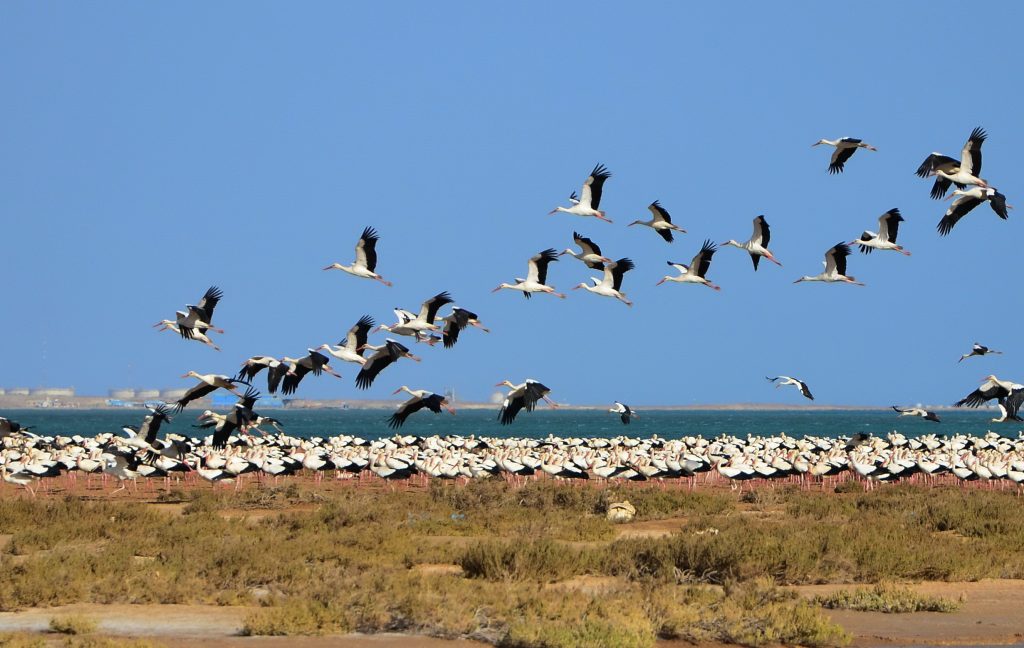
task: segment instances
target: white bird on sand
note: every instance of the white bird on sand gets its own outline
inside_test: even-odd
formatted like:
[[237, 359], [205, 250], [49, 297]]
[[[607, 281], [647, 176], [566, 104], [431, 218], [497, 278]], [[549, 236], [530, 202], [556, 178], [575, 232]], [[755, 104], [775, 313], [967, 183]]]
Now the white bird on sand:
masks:
[[573, 204], [568, 208], [559, 206], [552, 210], [549, 215], [561, 212], [574, 215], [595, 217], [601, 220], [611, 223], [604, 211], [598, 210], [603, 192], [603, 184], [612, 175], [602, 164], [598, 164], [594, 168], [582, 186], [580, 198], [578, 200], [575, 192], [572, 193], [569, 199]]
[[826, 145], [836, 147], [832, 155], [828, 169], [829, 174], [837, 174], [843, 172], [845, 163], [855, 153], [858, 148], [863, 148], [872, 151], [878, 151], [875, 147], [868, 144], [859, 139], [847, 137], [843, 137], [835, 140], [821, 139], [811, 146]]
[[392, 286], [391, 282], [386, 280], [375, 272], [377, 261], [377, 255], [375, 247], [379, 237], [375, 229], [371, 227], [366, 227], [355, 247], [356, 258], [352, 264], [347, 266], [337, 263], [333, 263], [322, 270], [338, 269], [358, 277], [377, 280], [387, 286]]

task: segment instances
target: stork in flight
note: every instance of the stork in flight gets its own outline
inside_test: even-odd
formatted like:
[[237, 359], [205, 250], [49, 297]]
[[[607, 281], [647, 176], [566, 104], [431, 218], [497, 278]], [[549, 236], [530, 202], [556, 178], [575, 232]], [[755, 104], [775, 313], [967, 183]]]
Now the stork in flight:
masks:
[[559, 254], [559, 256], [568, 254], [581, 261], [591, 269], [600, 270], [604, 269], [604, 263], [611, 263], [611, 259], [603, 256], [600, 247], [590, 239], [583, 236], [576, 232], [573, 232], [573, 241], [581, 248], [581, 252], [577, 253], [569, 247]]
[[375, 229], [371, 227], [366, 227], [355, 247], [355, 260], [349, 267], [338, 263], [334, 263], [322, 269], [325, 270], [339, 269], [358, 277], [372, 279], [380, 282], [387, 286], [392, 286], [391, 282], [386, 280], [375, 272], [378, 260], [375, 247], [379, 237]]
[[832, 155], [828, 169], [829, 174], [837, 174], [843, 172], [846, 161], [849, 160], [859, 147], [872, 151], [878, 151], [875, 147], [868, 144], [859, 139], [847, 137], [843, 137], [835, 140], [821, 139], [811, 146], [826, 145], [836, 147]]
[[286, 357], [281, 360], [290, 365], [290, 370], [284, 377], [282, 392], [286, 395], [294, 393], [304, 376], [311, 372], [316, 377], [325, 372], [337, 378], [342, 377], [330, 367], [328, 357], [313, 349], [307, 349], [307, 355], [301, 358], [292, 358]]
[[730, 246], [746, 250], [750, 255], [753, 265], [755, 271], [757, 271], [760, 258], [763, 257], [781, 267], [782, 265], [767, 248], [770, 241], [770, 227], [762, 214], [753, 219], [753, 233], [750, 239], [743, 244], [731, 239], [722, 244], [724, 246]]
[[549, 248], [530, 258], [528, 265], [528, 274], [526, 279], [516, 278], [516, 284], [502, 283], [491, 292], [497, 292], [502, 289], [518, 290], [522, 292], [528, 300], [532, 293], [538, 292], [551, 294], [562, 299], [566, 298], [564, 294], [556, 292], [553, 286], [546, 285], [548, 267], [551, 262], [558, 260], [558, 255], [554, 248]]
[[411, 395], [411, 398], [404, 402], [389, 418], [388, 424], [393, 430], [402, 426], [410, 415], [425, 408], [437, 414], [441, 413], [443, 409], [454, 415], [455, 411], [444, 396], [425, 390], [412, 390], [407, 386], [403, 385], [393, 393], [397, 394], [404, 391]]
[[[176, 311], [176, 318], [175, 323], [177, 332], [185, 339], [193, 339], [198, 329], [202, 335], [207, 330], [212, 330], [218, 333], [223, 333], [223, 330], [212, 326], [212, 320], [215, 308], [223, 296], [223, 292], [216, 286], [210, 286], [197, 305], [186, 304], [187, 311]], [[154, 328], [163, 326], [162, 330], [171, 328], [168, 320], [163, 320], [154, 325]]]
[[619, 414], [622, 424], [629, 425], [632, 418], [640, 416], [635, 411], [628, 406], [618, 401], [615, 401], [613, 407], [608, 410], [611, 413]]
[[1014, 209], [1012, 205], [1007, 204], [1005, 196], [996, 189], [989, 187], [974, 187], [969, 190], [955, 189], [947, 199], [957, 198], [947, 210], [937, 226], [938, 233], [943, 236], [947, 235], [961, 219], [982, 203], [987, 201], [995, 214], [1004, 220], [1008, 220], [1008, 209]]
[[203, 397], [218, 389], [225, 389], [237, 395], [238, 391], [235, 384], [246, 384], [240, 380], [226, 376], [214, 374], [199, 374], [192, 369], [181, 377], [183, 378], [194, 377], [200, 382], [188, 390], [175, 404], [175, 411], [181, 411], [192, 401]]
[[975, 342], [972, 346], [971, 352], [960, 356], [958, 363], [962, 362], [965, 359], [976, 356], [982, 356], [991, 354], [1002, 355], [1001, 351], [994, 350]]
[[31, 426], [23, 426], [16, 421], [12, 421], [4, 417], [0, 417], [0, 440], [14, 434], [25, 433], [33, 427]]
[[705, 240], [701, 250], [693, 258], [689, 266], [669, 261], [667, 264], [677, 269], [681, 274], [674, 276], [666, 275], [655, 285], [660, 285], [665, 282], [692, 283], [702, 284], [717, 291], [721, 290], [719, 286], [707, 280], [705, 276], [710, 266], [712, 257], [717, 250], [716, 246], [709, 240]]
[[[206, 333], [209, 329], [204, 327], [200, 327], [193, 330], [189, 338], [187, 338], [204, 344], [212, 348], [217, 351], [221, 351], [220, 347], [213, 342]], [[158, 331], [170, 330], [181, 335], [181, 329], [174, 321], [168, 320], [163, 320], [155, 326], [163, 326]]]
[[956, 184], [958, 188], [963, 189], [969, 184], [987, 187], [987, 183], [979, 178], [982, 164], [981, 146], [987, 138], [987, 133], [980, 127], [975, 127], [961, 151], [961, 160], [935, 152], [931, 153], [917, 169], [916, 173], [920, 178], [936, 177], [930, 195], [934, 200], [943, 198], [951, 185]]
[[881, 215], [878, 220], [878, 232], [864, 231], [859, 240], [850, 242], [850, 245], [858, 244], [861, 252], [865, 254], [871, 253], [873, 249], [886, 250], [894, 250], [909, 257], [911, 253], [896, 243], [899, 225], [904, 220], [898, 208], [893, 208]]
[[606, 212], [599, 210], [604, 183], [612, 174], [601, 164], [597, 164], [592, 171], [581, 189], [581, 196], [578, 200], [576, 193], [572, 193], [569, 199], [573, 206], [567, 208], [559, 206], [552, 210], [549, 215], [561, 212], [584, 217], [595, 217], [611, 224], [612, 221], [606, 217]]
[[665, 241], [670, 243], [674, 240], [672, 232], [675, 231], [686, 234], [686, 230], [673, 223], [670, 215], [668, 211], [662, 207], [659, 201], [656, 200], [647, 207], [654, 217], [650, 221], [637, 220], [629, 224], [629, 226], [637, 225], [641, 225], [649, 227], [655, 230]]
[[551, 389], [537, 381], [529, 378], [523, 383], [516, 385], [507, 380], [497, 384], [496, 386], [507, 386], [510, 390], [503, 402], [498, 418], [502, 425], [507, 425], [512, 423], [520, 411], [524, 409], [528, 412], [532, 412], [535, 408], [537, 402], [542, 399], [555, 408], [559, 406], [547, 396]]
[[419, 362], [420, 358], [410, 353], [408, 348], [394, 340], [387, 339], [384, 345], [375, 347], [367, 345], [366, 348], [376, 351], [367, 358], [355, 380], [357, 388], [365, 390], [370, 387], [379, 373], [385, 368], [403, 357]]
[[846, 275], [847, 259], [851, 252], [849, 246], [845, 243], [840, 242], [825, 252], [825, 259], [823, 263], [825, 269], [821, 274], [813, 276], [804, 276], [798, 279], [793, 283], [808, 282], [847, 283], [861, 286], [865, 285], [854, 278]]
[[975, 390], [962, 399], [956, 402], [954, 406], [976, 408], [990, 400], [996, 399], [1003, 416], [997, 421], [1014, 420], [1019, 420], [1018, 415], [1019, 410], [1024, 401], [1024, 385], [998, 379], [994, 374], [985, 377], [984, 382]]
[[925, 420], [938, 423], [941, 422], [939, 418], [935, 412], [930, 411], [920, 408], [915, 407], [909, 408], [901, 408], [897, 406], [892, 406], [892, 409], [897, 412], [901, 416], [917, 416], [922, 418]]
[[363, 348], [367, 343], [369, 334], [375, 323], [374, 319], [368, 315], [364, 315], [349, 329], [344, 340], [339, 341], [337, 348], [325, 343], [316, 349], [323, 350], [339, 360], [364, 365], [366, 360], [363, 356]]
[[[394, 311], [399, 318], [399, 322], [397, 326], [411, 330], [418, 334], [439, 329], [440, 327], [434, 323], [438, 312], [442, 306], [453, 303], [453, 299], [448, 292], [441, 292], [426, 300], [422, 303], [420, 311], [416, 313], [399, 308]], [[390, 328], [382, 326], [377, 329], [392, 331], [394, 327]]]
[[803, 396], [810, 400], [814, 400], [814, 397], [811, 393], [806, 383], [798, 379], [787, 376], [780, 375], [775, 377], [765, 377], [770, 382], [775, 383], [775, 387], [787, 386], [791, 385], [797, 387]]
[[629, 306], [634, 305], [621, 290], [621, 286], [624, 274], [635, 267], [634, 263], [628, 258], [623, 258], [605, 265], [603, 280], [591, 277], [593, 284], [581, 283], [574, 287], [574, 290], [582, 288], [590, 292], [603, 296], [615, 298]]
[[454, 346], [458, 340], [460, 332], [468, 326], [479, 328], [487, 334], [491, 331], [480, 322], [476, 313], [457, 306], [452, 306], [452, 312], [447, 317], [443, 318], [444, 324], [442, 336], [443, 344], [444, 348], [450, 348]]

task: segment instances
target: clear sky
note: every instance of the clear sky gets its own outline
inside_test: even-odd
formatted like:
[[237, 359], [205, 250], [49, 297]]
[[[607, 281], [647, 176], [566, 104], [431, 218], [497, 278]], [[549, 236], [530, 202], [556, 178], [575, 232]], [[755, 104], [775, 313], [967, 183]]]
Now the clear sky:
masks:
[[[394, 306], [416, 309], [423, 298], [447, 289], [494, 332], [468, 331], [454, 350], [416, 346], [424, 363], [398, 363], [367, 393], [354, 389], [355, 365], [334, 363], [345, 377], [304, 380], [300, 397], [384, 397], [401, 384], [436, 390], [454, 386], [464, 399], [486, 399], [500, 380], [540, 379], [564, 402], [597, 403], [619, 399], [637, 405], [801, 400], [795, 390], [773, 390], [762, 376], [788, 374], [806, 379], [822, 404], [948, 403], [969, 392], [987, 372], [1020, 379], [1019, 210], [1005, 223], [982, 205], [943, 240], [934, 229], [947, 204], [929, 199], [930, 184], [912, 173], [931, 150], [956, 155], [974, 126], [988, 129], [983, 175], [1015, 202], [1023, 202], [1019, 33], [1024, 11], [1021, 3], [888, 2], [860, 3], [504, 3], [16, 2], [0, 3], [0, 216], [2, 239], [0, 386], [72, 385], [89, 394], [114, 386], [176, 387], [187, 370], [232, 374], [250, 354], [301, 355], [307, 347], [335, 341], [364, 313], [390, 324]], [[489, 290], [526, 272], [526, 258], [547, 247], [567, 248], [574, 228], [638, 267], [623, 282], [635, 307], [575, 290], [566, 301]], [[823, 252], [837, 241], [854, 239], [891, 206], [906, 216], [899, 237], [913, 257], [883, 252], [851, 257], [849, 271], [868, 287], [792, 283], [798, 276], [820, 272]], [[724, 288], [719, 294], [697, 285], [654, 285], [672, 260], [688, 263], [705, 238], [747, 240], [753, 216], [764, 213], [772, 228], [772, 248], [785, 267], [763, 263], [756, 275], [745, 252], [727, 247], [716, 255], [708, 276]], [[212, 283], [226, 292], [216, 317], [221, 353], [149, 327], [198, 297]], [[615, 224], [548, 212], [580, 184], [597, 161], [612, 170], [602, 206]], [[350, 263], [360, 230], [369, 224], [381, 231], [379, 270], [395, 287], [320, 269], [331, 262]], [[625, 228], [657, 198], [689, 232], [669, 245], [647, 228]], [[826, 174], [831, 149], [810, 147], [818, 138], [860, 137], [880, 150], [857, 152], [840, 177]], [[580, 262], [565, 257], [551, 268], [550, 283], [565, 291], [591, 274]], [[955, 364], [975, 339], [1008, 354]]]

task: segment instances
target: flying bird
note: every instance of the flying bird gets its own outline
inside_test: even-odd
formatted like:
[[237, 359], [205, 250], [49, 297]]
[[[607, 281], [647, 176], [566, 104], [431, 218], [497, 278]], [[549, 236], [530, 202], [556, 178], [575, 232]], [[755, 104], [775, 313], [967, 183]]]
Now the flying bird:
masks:
[[284, 395], [295, 393], [299, 384], [306, 375], [312, 373], [315, 377], [325, 372], [337, 378], [341, 378], [340, 374], [336, 373], [329, 365], [329, 358], [314, 349], [307, 349], [308, 355], [298, 359], [286, 357], [282, 360], [291, 365], [290, 370], [284, 377], [281, 389]]
[[751, 237], [748, 241], [741, 243], [731, 239], [722, 244], [724, 246], [731, 246], [746, 250], [750, 255], [753, 265], [755, 271], [757, 271], [760, 258], [763, 257], [781, 267], [782, 265], [767, 248], [770, 241], [770, 227], [762, 214], [753, 219], [753, 233]]
[[364, 315], [349, 329], [344, 340], [339, 341], [337, 349], [326, 343], [319, 346], [317, 350], [324, 350], [337, 359], [362, 365], [367, 361], [363, 356], [363, 350], [368, 340], [369, 333], [375, 325], [374, 319], [368, 315]]
[[943, 236], [947, 235], [958, 222], [975, 208], [984, 202], [989, 202], [990, 206], [997, 216], [1004, 220], [1008, 220], [1008, 210], [1014, 207], [1006, 203], [1006, 197], [996, 189], [989, 187], [974, 187], [969, 190], [955, 189], [948, 199], [957, 198], [947, 210], [937, 226], [938, 233]]
[[0, 416], [0, 440], [17, 433], [24, 433], [33, 428], [33, 426], [23, 426], [16, 422]]
[[975, 342], [970, 353], [961, 355], [958, 363], [962, 362], [965, 359], [976, 356], [982, 356], [991, 354], [1002, 355], [1001, 351], [994, 350]]
[[968, 183], [984, 187], [988, 184], [979, 178], [982, 161], [981, 148], [988, 134], [980, 127], [976, 127], [970, 135], [961, 152], [960, 160], [935, 152], [931, 153], [917, 169], [916, 173], [920, 178], [936, 177], [930, 195], [934, 200], [943, 198], [951, 185], [956, 184], [958, 188], [964, 189]]
[[660, 285], [665, 282], [692, 283], [702, 284], [719, 292], [720, 287], [706, 279], [706, 274], [710, 266], [712, 257], [717, 250], [716, 246], [709, 240], [705, 240], [701, 250], [693, 258], [689, 266], [669, 261], [667, 264], [677, 269], [681, 274], [674, 276], [666, 275], [655, 285]]
[[988, 375], [980, 387], [955, 403], [954, 407], [963, 407], [976, 408], [989, 401], [995, 399], [1003, 413], [1002, 420], [1017, 418], [1022, 403], [1024, 403], [1024, 385], [1002, 380], [993, 375]]
[[516, 385], [506, 380], [496, 386], [508, 386], [511, 390], [506, 396], [499, 412], [498, 419], [502, 425], [507, 425], [512, 423], [520, 411], [524, 409], [528, 412], [532, 412], [535, 408], [537, 402], [542, 399], [557, 409], [557, 404], [546, 396], [551, 390], [541, 383], [532, 379], [528, 379], [523, 383]]
[[404, 402], [391, 416], [388, 421], [389, 428], [396, 429], [402, 426], [410, 415], [425, 408], [439, 415], [443, 409], [454, 415], [455, 411], [444, 396], [425, 390], [413, 390], [404, 385], [395, 391], [394, 395], [404, 391], [410, 394], [411, 398]]
[[858, 244], [861, 252], [865, 254], [871, 253], [873, 249], [897, 251], [906, 256], [912, 255], [901, 246], [896, 244], [899, 225], [904, 220], [898, 208], [893, 208], [881, 215], [878, 220], [878, 232], [864, 231], [859, 240], [850, 242], [850, 245]]
[[814, 397], [811, 393], [806, 383], [798, 379], [781, 375], [774, 377], [765, 377], [770, 382], [775, 383], [775, 387], [787, 386], [791, 385], [797, 387], [803, 396], [810, 400], [814, 400]]
[[604, 183], [612, 175], [602, 164], [598, 164], [594, 168], [585, 182], [581, 190], [581, 197], [577, 200], [576, 192], [572, 193], [569, 199], [573, 206], [567, 208], [559, 206], [552, 210], [549, 215], [561, 212], [581, 216], [591, 216], [610, 223], [613, 222], [606, 217], [605, 212], [599, 209]]
[[608, 410], [611, 413], [619, 414], [622, 424], [629, 425], [632, 417], [639, 417], [639, 415], [627, 405], [617, 401], [615, 401], [613, 407]]
[[479, 328], [486, 333], [491, 332], [479, 320], [478, 315], [466, 309], [453, 305], [451, 314], [443, 318], [444, 324], [442, 336], [444, 348], [450, 348], [454, 346], [458, 340], [460, 333], [468, 326]]
[[[215, 308], [223, 296], [222, 291], [216, 286], [211, 286], [205, 293], [197, 305], [186, 304], [187, 311], [177, 311], [174, 323], [177, 331], [185, 339], [193, 339], [197, 331], [204, 333], [208, 330], [212, 330], [218, 333], [223, 333], [223, 330], [212, 326], [212, 320]], [[160, 330], [171, 329], [169, 320], [163, 320], [154, 325], [154, 328], [163, 326]]]
[[522, 292], [528, 300], [532, 293], [538, 292], [551, 294], [562, 299], [566, 298], [564, 294], [556, 292], [553, 286], [546, 285], [548, 267], [551, 262], [557, 261], [559, 256], [553, 248], [549, 248], [530, 258], [528, 265], [528, 274], [526, 279], [516, 278], [516, 284], [502, 283], [491, 292], [497, 292], [502, 289], [518, 290]]
[[604, 270], [604, 263], [610, 263], [612, 260], [602, 255], [600, 247], [590, 239], [583, 236], [576, 232], [573, 232], [573, 237], [575, 244], [581, 248], [581, 252], [577, 253], [569, 247], [559, 254], [559, 256], [568, 254], [578, 259], [586, 264], [591, 269]]
[[366, 346], [376, 351], [367, 358], [355, 381], [357, 388], [362, 389], [369, 389], [377, 375], [385, 368], [403, 357], [419, 362], [420, 358], [410, 353], [407, 347], [391, 339], [387, 339], [384, 345], [377, 347]]
[[851, 252], [850, 247], [845, 243], [840, 242], [825, 252], [825, 259], [823, 263], [825, 269], [821, 274], [813, 276], [805, 276], [798, 279], [793, 283], [808, 282], [847, 283], [861, 286], [865, 285], [854, 278], [846, 275], [847, 259]]
[[[409, 329], [419, 333], [438, 330], [440, 327], [434, 323], [440, 308], [454, 302], [449, 292], [441, 292], [426, 300], [422, 303], [420, 311], [416, 313], [399, 308], [394, 310], [399, 319], [399, 326]], [[389, 330], [385, 327], [379, 327], [380, 330]]]
[[380, 275], [376, 273], [377, 259], [376, 245], [379, 237], [375, 229], [371, 227], [366, 227], [355, 247], [355, 260], [349, 267], [338, 263], [334, 263], [322, 269], [325, 270], [339, 269], [358, 277], [372, 279], [380, 282], [387, 286], [392, 286], [391, 282], [386, 280]]
[[656, 200], [647, 207], [654, 217], [650, 221], [637, 220], [629, 224], [629, 226], [638, 225], [642, 225], [654, 229], [665, 241], [670, 243], [674, 240], [672, 232], [677, 231], [681, 233], [686, 233], [686, 230], [672, 223], [671, 217], [668, 211], [662, 207], [659, 201]]
[[603, 279], [599, 280], [592, 277], [593, 285], [581, 283], [574, 287], [574, 290], [582, 288], [592, 293], [620, 300], [628, 306], [632, 306], [632, 303], [621, 290], [621, 286], [624, 274], [635, 267], [634, 263], [628, 258], [622, 258], [605, 266]]
[[925, 420], [938, 423], [941, 422], [936, 413], [920, 408], [915, 407], [911, 408], [901, 408], [897, 406], [892, 406], [892, 409], [899, 413], [900, 416], [917, 416], [922, 418]]
[[194, 371], [188, 371], [182, 378], [192, 377], [198, 379], [199, 383], [192, 387], [179, 399], [175, 403], [175, 411], [182, 411], [190, 402], [206, 396], [218, 389], [224, 389], [237, 394], [236, 384], [244, 384], [243, 381], [226, 376], [214, 374], [199, 374]]
[[836, 147], [832, 155], [828, 169], [829, 174], [837, 174], [843, 172], [845, 163], [851, 158], [858, 148], [863, 148], [872, 151], [878, 151], [875, 147], [868, 144], [859, 139], [846, 137], [835, 140], [821, 139], [811, 146], [826, 145]]
[[[217, 351], [221, 351], [220, 347], [211, 340], [206, 333], [209, 329], [205, 327], [197, 327], [190, 335], [189, 339], [202, 343], [212, 348]], [[181, 329], [174, 321], [168, 320], [163, 320], [155, 326], [163, 326], [158, 331], [170, 330], [181, 335]]]

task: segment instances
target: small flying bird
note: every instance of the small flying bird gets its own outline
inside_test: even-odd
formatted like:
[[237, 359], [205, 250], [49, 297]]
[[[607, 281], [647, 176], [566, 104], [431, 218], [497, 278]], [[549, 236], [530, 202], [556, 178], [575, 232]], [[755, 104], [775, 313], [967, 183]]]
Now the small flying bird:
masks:
[[972, 408], [976, 408], [990, 400], [996, 399], [1003, 414], [1001, 420], [1015, 419], [1024, 400], [1024, 385], [1002, 380], [993, 375], [985, 376], [984, 382], [975, 390], [953, 405], [957, 407], [966, 406]]
[[365, 346], [376, 351], [367, 358], [355, 380], [358, 389], [369, 389], [377, 375], [385, 368], [399, 359], [404, 357], [419, 362], [420, 358], [410, 353], [408, 348], [394, 340], [387, 339], [384, 345], [376, 347]]
[[389, 428], [396, 429], [402, 426], [410, 415], [425, 408], [437, 414], [441, 413], [443, 409], [454, 415], [455, 411], [444, 396], [425, 390], [413, 390], [404, 385], [392, 393], [397, 394], [404, 391], [410, 394], [411, 398], [403, 403], [391, 416], [388, 421]]
[[279, 359], [269, 356], [253, 356], [246, 360], [235, 376], [236, 380], [248, 384], [263, 370], [267, 369], [268, 389], [269, 393], [275, 394], [281, 379], [287, 373], [288, 369]]
[[780, 375], [775, 377], [765, 377], [770, 382], [775, 383], [775, 387], [777, 388], [790, 385], [797, 387], [803, 396], [810, 400], [814, 400], [814, 398], [805, 382], [795, 378]]
[[840, 282], [863, 286], [865, 285], [851, 276], [846, 276], [847, 258], [851, 252], [850, 247], [845, 243], [840, 242], [825, 252], [824, 270], [821, 274], [814, 276], [805, 276], [798, 279], [793, 283], [808, 282], [820, 282], [835, 283]]
[[375, 247], [379, 237], [375, 229], [371, 227], [366, 227], [355, 247], [355, 260], [349, 267], [338, 263], [334, 263], [322, 269], [324, 270], [338, 269], [358, 277], [373, 279], [379, 281], [389, 287], [393, 284], [375, 272], [377, 264], [377, 253]]
[[246, 384], [241, 380], [222, 375], [210, 374], [203, 375], [191, 370], [182, 376], [182, 378], [194, 377], [200, 382], [190, 389], [179, 399], [175, 403], [175, 411], [182, 411], [190, 402], [204, 397], [218, 389], [224, 389], [238, 395], [236, 384]]
[[568, 208], [559, 206], [552, 210], [549, 215], [561, 212], [581, 216], [592, 216], [609, 223], [613, 222], [606, 217], [605, 211], [600, 211], [599, 207], [605, 182], [612, 174], [601, 164], [597, 164], [581, 188], [581, 196], [578, 200], [575, 191], [571, 194], [569, 201], [574, 204]]
[[722, 244], [724, 246], [731, 246], [746, 250], [750, 255], [753, 265], [755, 271], [757, 271], [760, 258], [763, 257], [781, 267], [782, 265], [767, 248], [770, 241], [770, 229], [768, 224], [763, 215], [760, 215], [753, 220], [753, 233], [750, 239], [744, 243], [740, 243], [735, 240], [729, 240]]
[[921, 417], [925, 420], [938, 423], [941, 422], [938, 416], [934, 412], [915, 407], [909, 408], [901, 408], [897, 406], [892, 406], [892, 409], [899, 413], [900, 416], [916, 416]]
[[629, 224], [629, 226], [637, 225], [641, 225], [649, 227], [655, 230], [665, 241], [670, 243], [674, 240], [672, 232], [677, 231], [681, 233], [686, 233], [686, 230], [672, 223], [671, 217], [668, 211], [661, 206], [659, 201], [656, 200], [647, 207], [654, 217], [649, 221], [637, 220]]
[[212, 444], [213, 448], [225, 448], [232, 433], [236, 430], [245, 432], [254, 425], [259, 416], [252, 409], [257, 401], [261, 396], [259, 392], [250, 387], [246, 391], [228, 414], [220, 415], [208, 410], [199, 416], [200, 428], [213, 428]]
[[562, 299], [566, 298], [564, 294], [556, 292], [554, 287], [546, 285], [548, 266], [553, 261], [557, 261], [559, 256], [553, 248], [549, 248], [530, 258], [528, 265], [528, 275], [526, 279], [516, 278], [516, 284], [502, 283], [491, 292], [497, 292], [502, 289], [518, 290], [522, 292], [528, 300], [532, 293], [538, 292], [551, 294]]
[[639, 415], [627, 405], [617, 401], [615, 401], [613, 407], [609, 409], [609, 412], [619, 414], [622, 424], [629, 425], [632, 417], [639, 417]]
[[1002, 355], [1001, 351], [994, 350], [975, 342], [972, 347], [972, 351], [970, 353], [961, 355], [958, 363], [962, 362], [965, 359], [976, 356], [982, 356], [991, 354]]
[[[223, 296], [222, 291], [216, 286], [211, 286], [205, 293], [197, 305], [186, 304], [187, 311], [176, 311], [176, 331], [185, 339], [192, 339], [198, 329], [203, 333], [207, 330], [212, 330], [218, 333], [223, 333], [223, 330], [212, 326], [212, 320], [215, 308]], [[154, 325], [154, 328], [163, 326], [160, 330], [171, 328], [168, 320], [163, 320]]]
[[510, 388], [510, 392], [506, 396], [499, 412], [498, 419], [502, 425], [507, 425], [512, 423], [520, 411], [524, 409], [528, 412], [532, 412], [535, 408], [537, 402], [542, 399], [549, 403], [553, 408], [559, 406], [546, 395], [550, 393], [550, 389], [541, 383], [532, 379], [528, 379], [523, 383], [516, 385], [507, 380], [497, 384], [496, 386], [506, 386]]
[[960, 160], [935, 152], [929, 155], [919, 167], [915, 173], [922, 178], [935, 177], [935, 181], [931, 190], [930, 194], [933, 199], [941, 199], [947, 192], [951, 184], [956, 184], [958, 188], [963, 189], [969, 184], [987, 187], [987, 183], [979, 178], [982, 163], [981, 146], [987, 138], [987, 133], [980, 127], [976, 127], [970, 135], [961, 152]]
[[581, 253], [577, 253], [569, 247], [559, 254], [559, 256], [568, 254], [583, 262], [591, 269], [600, 270], [604, 269], [604, 263], [611, 263], [612, 260], [602, 255], [600, 247], [590, 239], [583, 236], [576, 232], [573, 232], [573, 237], [575, 244], [581, 248]]
[[[441, 306], [453, 303], [453, 299], [448, 292], [441, 292], [423, 302], [419, 314], [399, 308], [394, 310], [399, 319], [398, 326], [418, 332], [435, 331], [441, 328], [434, 323]], [[382, 326], [377, 330], [390, 330]]]
[[[221, 351], [220, 347], [211, 340], [206, 333], [209, 329], [204, 327], [200, 327], [193, 330], [189, 339], [202, 343], [212, 348], [217, 351]], [[155, 326], [163, 326], [158, 331], [170, 330], [181, 335], [181, 330], [175, 322], [170, 320], [163, 320]]]
[[367, 361], [363, 356], [363, 350], [368, 340], [368, 336], [375, 323], [374, 319], [368, 315], [363, 315], [348, 331], [344, 340], [338, 341], [338, 347], [334, 348], [329, 344], [323, 344], [316, 349], [327, 351], [330, 355], [343, 361], [363, 365]]
[[573, 291], [581, 288], [596, 294], [617, 299], [631, 307], [633, 304], [621, 290], [621, 286], [624, 274], [635, 267], [634, 263], [628, 258], [622, 258], [605, 266], [603, 280], [591, 277], [593, 284], [581, 283], [574, 287]]
[[0, 440], [17, 433], [24, 433], [33, 428], [33, 426], [21, 426], [18, 422], [12, 421], [4, 417], [0, 417]]
[[445, 318], [443, 318], [444, 324], [442, 336], [444, 348], [450, 348], [454, 346], [458, 340], [460, 332], [468, 326], [479, 328], [486, 333], [491, 332], [479, 320], [477, 314], [463, 308], [456, 306], [452, 306], [452, 312]]
[[710, 266], [712, 257], [717, 250], [716, 246], [709, 240], [706, 240], [698, 254], [694, 256], [689, 266], [669, 261], [667, 264], [677, 269], [681, 274], [674, 276], [665, 275], [656, 285], [660, 285], [665, 282], [692, 283], [702, 284], [717, 291], [721, 290], [719, 286], [707, 280], [705, 276]]
[[938, 233], [943, 236], [947, 235], [957, 223], [961, 219], [982, 203], [987, 201], [997, 216], [1004, 220], [1008, 220], [1008, 210], [1014, 207], [1006, 203], [1006, 197], [996, 189], [989, 187], [974, 187], [969, 190], [955, 189], [948, 199], [957, 198], [947, 210], [937, 226]]
[[911, 253], [896, 243], [899, 225], [904, 220], [898, 208], [893, 208], [881, 215], [878, 220], [879, 225], [878, 232], [864, 231], [859, 240], [850, 242], [850, 245], [858, 244], [861, 252], [865, 254], [871, 253], [873, 249], [886, 250], [894, 250], [909, 257]]
[[835, 140], [821, 139], [811, 146], [826, 145], [836, 147], [832, 155], [828, 169], [829, 174], [837, 174], [843, 172], [846, 161], [849, 160], [859, 147], [872, 151], [878, 151], [875, 147], [868, 144], [859, 139], [846, 137]]
[[287, 395], [294, 393], [304, 376], [311, 373], [316, 377], [325, 372], [337, 378], [341, 378], [340, 374], [336, 373], [329, 365], [329, 358], [314, 349], [307, 349], [308, 355], [299, 359], [284, 357], [283, 361], [292, 364], [290, 370], [284, 377], [281, 389], [283, 394]]

